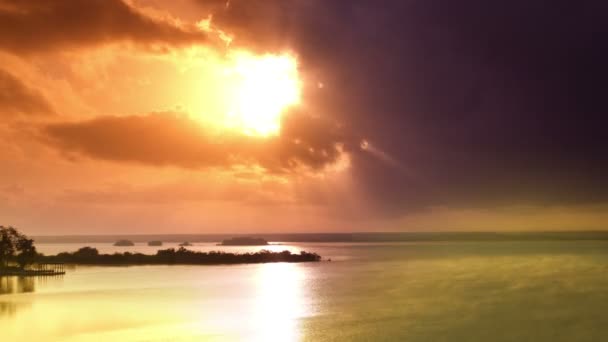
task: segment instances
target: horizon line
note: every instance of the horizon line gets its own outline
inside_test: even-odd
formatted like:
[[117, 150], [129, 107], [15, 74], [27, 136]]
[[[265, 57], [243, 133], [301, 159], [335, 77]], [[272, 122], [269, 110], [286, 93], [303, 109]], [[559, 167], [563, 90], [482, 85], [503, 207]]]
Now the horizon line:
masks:
[[174, 236], [205, 235], [296, 235], [346, 235], [369, 234], [512, 234], [529, 233], [533, 234], [558, 233], [608, 233], [608, 228], [604, 229], [576, 230], [520, 230], [498, 231], [489, 230], [455, 231], [445, 230], [423, 231], [419, 230], [413, 231], [362, 231], [340, 232], [331, 231], [323, 232], [271, 232], [265, 233], [259, 232], [239, 233], [235, 232], [219, 233], [168, 233], [164, 232], [160, 233], [132, 233], [110, 234], [99, 233], [93, 234], [51, 234], [47, 235], [37, 234], [31, 234], [32, 237], [84, 237], [125, 236], [146, 236], [155, 235]]

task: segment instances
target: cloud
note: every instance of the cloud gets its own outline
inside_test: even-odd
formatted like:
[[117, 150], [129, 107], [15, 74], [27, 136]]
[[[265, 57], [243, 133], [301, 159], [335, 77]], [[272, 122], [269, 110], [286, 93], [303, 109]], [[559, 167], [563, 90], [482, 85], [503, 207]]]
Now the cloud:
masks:
[[51, 1], [41, 0], [0, 0], [0, 48], [17, 53], [25, 53], [75, 47], [119, 41], [127, 41], [146, 44], [182, 45], [208, 42], [208, 38], [205, 33], [193, 27], [189, 27], [164, 18], [152, 18], [121, 0], [55, 0]]
[[[445, 4], [438, 1], [384, 1], [381, 6], [372, 0], [334, 1], [263, 1], [231, 0], [229, 6], [214, 8], [213, 24], [236, 37], [232, 43], [262, 51], [295, 50], [308, 77], [317, 77], [326, 85], [321, 92], [307, 95], [306, 101], [340, 122], [346, 122], [397, 163], [384, 163], [368, 154], [357, 154], [352, 160], [352, 174], [363, 195], [383, 214], [400, 215], [409, 210], [438, 205], [453, 207], [490, 207], [526, 203], [547, 204], [600, 203], [608, 201], [608, 153], [608, 143], [604, 130], [608, 106], [602, 85], [608, 83], [607, 50], [594, 38], [608, 31], [608, 25], [600, 13], [604, 13], [605, 4], [599, 0], [574, 5], [571, 1], [497, 3], [479, 0], [467, 0]], [[205, 0], [199, 0], [205, 10]]]
[[25, 193], [25, 191], [23, 187], [19, 185], [15, 184], [10, 184], [3, 187], [0, 187], [0, 192], [2, 192], [11, 195], [21, 195]]
[[[344, 152], [351, 153], [351, 180], [357, 196], [369, 202], [369, 207], [381, 215], [398, 215], [435, 205], [458, 209], [507, 206], [515, 204], [564, 205], [608, 202], [608, 141], [605, 137], [607, 103], [602, 86], [608, 82], [607, 51], [595, 38], [608, 31], [601, 0], [574, 5], [567, 1], [494, 3], [480, 0], [466, 0], [447, 4], [436, 1], [390, 1], [354, 0], [350, 1], [232, 0], [197, 0], [201, 12], [187, 11], [183, 17], [191, 21], [213, 12], [212, 27], [233, 36], [232, 46], [262, 52], [282, 52], [289, 49], [297, 55], [305, 87], [302, 104], [325, 117], [326, 121], [302, 114], [286, 116], [281, 136], [267, 140], [234, 134], [218, 136], [188, 117], [167, 113], [122, 117], [104, 117], [78, 122], [67, 122], [46, 127], [44, 131], [50, 144], [65, 153], [97, 159], [195, 169], [257, 163], [271, 172], [289, 172], [303, 166], [317, 171], [336, 162]], [[169, 20], [152, 19], [121, 1], [0, 1], [0, 26], [0, 47], [19, 53], [119, 41], [171, 44], [206, 43], [210, 37]], [[357, 139], [334, 126], [333, 121], [349, 123], [349, 132], [359, 132], [379, 153], [356, 152]], [[156, 1], [158, 11], [172, 6], [165, 1]], [[321, 182], [317, 187], [335, 193], [335, 188]], [[331, 203], [340, 207], [351, 192]], [[32, 30], [48, 31], [50, 35], [29, 34]], [[78, 22], [74, 13], [83, 12], [83, 23]], [[125, 112], [113, 107], [99, 112]], [[321, 90], [314, 87], [319, 81], [325, 85]]]
[[290, 172], [303, 168], [317, 171], [337, 161], [344, 152], [352, 145], [336, 126], [318, 119], [298, 113], [293, 113], [284, 120], [281, 136], [266, 138], [253, 137], [236, 133], [216, 134], [186, 115], [162, 112], [139, 116], [107, 116], [81, 122], [53, 124], [45, 127], [44, 131], [49, 143], [63, 151], [75, 153], [93, 158], [113, 161], [132, 162], [155, 166], [172, 166], [195, 169], [212, 167], [227, 168], [242, 165], [258, 165], [271, 172], [280, 173]]
[[239, 181], [234, 177], [218, 177], [211, 181], [207, 179], [187, 180], [144, 186], [126, 183], [118, 184], [111, 184], [91, 189], [67, 189], [59, 195], [58, 200], [82, 204], [108, 204], [113, 205], [117, 203], [169, 205], [179, 203], [191, 203], [213, 201], [220, 202], [243, 203], [254, 205], [274, 205], [289, 204], [293, 202], [293, 194], [286, 190], [287, 186], [279, 179], [261, 180], [258, 174], [257, 179], [253, 181]]
[[233, 38], [232, 43], [264, 51], [270, 51], [285, 47], [290, 40], [297, 39], [292, 29], [298, 29], [302, 23], [295, 15], [303, 7], [311, 7], [301, 2], [273, 0], [263, 1], [214, 1], [196, 0], [202, 11], [212, 13], [212, 26], [224, 31]]
[[0, 69], [0, 117], [4, 115], [13, 117], [17, 115], [45, 115], [53, 113], [53, 108], [41, 93], [27, 86], [20, 80], [10, 73]]

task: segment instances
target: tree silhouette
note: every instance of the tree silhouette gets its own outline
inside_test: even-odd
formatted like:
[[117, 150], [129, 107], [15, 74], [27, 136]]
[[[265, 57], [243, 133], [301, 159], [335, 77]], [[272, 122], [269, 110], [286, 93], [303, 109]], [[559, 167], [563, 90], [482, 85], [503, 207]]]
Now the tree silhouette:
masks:
[[13, 227], [8, 227], [0, 226], [0, 267], [4, 267], [8, 266], [9, 262], [17, 262], [20, 268], [22, 269], [29, 264], [34, 262], [38, 254], [34, 245], [34, 240], [30, 239], [25, 235], [20, 233]]
[[185, 248], [158, 250], [155, 255], [149, 255], [129, 252], [109, 254], [99, 254], [97, 249], [90, 247], [84, 247], [73, 253], [65, 252], [49, 256], [38, 256], [38, 261], [43, 262], [57, 262], [73, 264], [112, 265], [176, 264], [201, 265], [226, 264], [260, 263], [275, 262], [309, 262], [320, 261], [321, 257], [315, 253], [311, 253], [302, 251], [298, 254], [293, 254], [289, 251], [275, 252], [264, 250], [254, 253], [245, 253], [241, 254], [229, 253], [219, 251], [203, 252], [192, 251]]
[[33, 263], [35, 261], [37, 254], [38, 254], [34, 245], [34, 239], [29, 239], [25, 236], [21, 236], [17, 241], [17, 246], [16, 248], [19, 253], [16, 256], [16, 260], [22, 270], [29, 264]]

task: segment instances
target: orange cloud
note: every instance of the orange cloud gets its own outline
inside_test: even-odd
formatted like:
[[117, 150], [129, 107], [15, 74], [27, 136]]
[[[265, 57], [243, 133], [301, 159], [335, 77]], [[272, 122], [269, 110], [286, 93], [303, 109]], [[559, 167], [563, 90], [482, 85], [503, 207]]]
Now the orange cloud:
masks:
[[18, 115], [36, 115], [53, 113], [52, 107], [41, 93], [27, 86], [21, 81], [10, 73], [0, 69], [0, 116], [7, 115], [13, 116]]
[[209, 36], [193, 25], [189, 27], [164, 19], [150, 17], [121, 0], [55, 0], [51, 1], [41, 0], [0, 0], [0, 49], [21, 53], [25, 53], [121, 41], [128, 41], [137, 43], [179, 45], [207, 42]]
[[243, 165], [257, 165], [270, 172], [277, 173], [289, 172], [303, 168], [318, 171], [331, 164], [337, 162], [342, 154], [354, 145], [337, 127], [320, 119], [297, 113], [293, 113], [285, 118], [280, 136], [263, 138], [249, 136], [239, 133], [224, 133], [220, 135], [212, 133], [202, 125], [184, 115], [172, 113], [153, 113], [148, 115], [123, 117], [109, 116], [96, 118], [88, 121], [54, 124], [46, 127], [44, 131], [50, 143], [61, 150], [99, 159], [115, 161], [132, 162], [156, 166], [174, 166], [186, 168], [197, 168], [218, 167], [227, 168]]

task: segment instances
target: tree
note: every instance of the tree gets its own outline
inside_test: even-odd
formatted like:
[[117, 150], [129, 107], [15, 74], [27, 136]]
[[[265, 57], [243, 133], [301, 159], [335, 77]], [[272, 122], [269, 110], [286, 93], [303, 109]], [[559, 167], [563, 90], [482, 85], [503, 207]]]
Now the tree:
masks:
[[7, 266], [8, 262], [12, 261], [16, 261], [22, 269], [28, 264], [33, 262], [37, 255], [36, 249], [34, 245], [34, 241], [23, 234], [19, 233], [15, 228], [0, 226], [0, 267]]
[[14, 256], [15, 252], [15, 247], [14, 238], [16, 230], [12, 227], [8, 227], [0, 226], [0, 267], [6, 266], [9, 260]]
[[35, 248], [33, 239], [29, 239], [25, 236], [21, 235], [17, 241], [17, 246], [16, 248], [19, 252], [16, 257], [17, 262], [22, 270], [25, 266], [34, 262], [36, 258], [37, 254], [36, 248]]
[[73, 254], [77, 257], [84, 258], [94, 258], [98, 256], [99, 255], [99, 251], [95, 248], [90, 247], [86, 246], [88, 247], [82, 247]]

